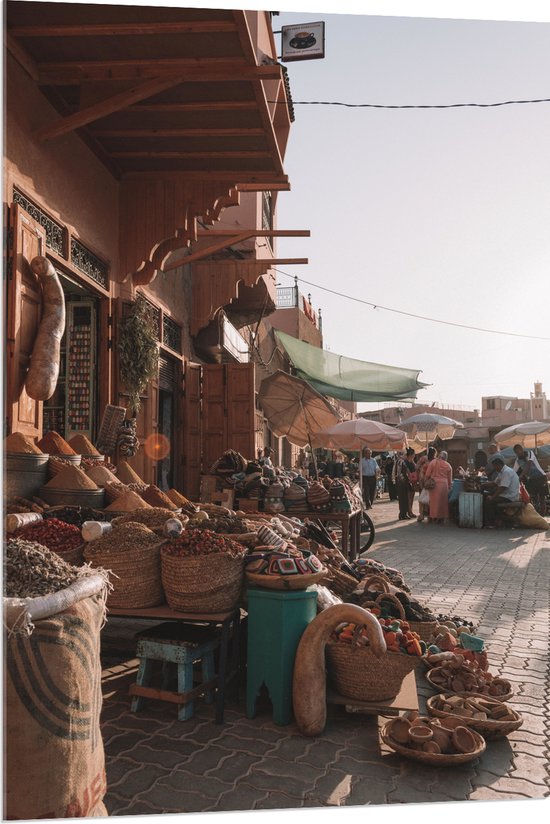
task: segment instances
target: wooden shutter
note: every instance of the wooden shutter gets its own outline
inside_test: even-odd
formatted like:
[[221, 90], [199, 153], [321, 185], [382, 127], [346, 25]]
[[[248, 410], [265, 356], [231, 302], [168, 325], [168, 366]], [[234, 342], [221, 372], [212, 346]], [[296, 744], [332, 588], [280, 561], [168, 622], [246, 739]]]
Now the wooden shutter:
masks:
[[212, 364], [202, 366], [202, 467], [203, 473], [208, 473], [211, 466], [227, 449], [225, 433], [226, 429], [225, 421], [226, 409], [225, 380], [225, 370], [223, 364]]
[[184, 459], [183, 492], [191, 501], [198, 501], [200, 492], [201, 458], [202, 445], [201, 440], [201, 366], [195, 363], [187, 362], [185, 366], [185, 380], [183, 434], [183, 455]]
[[255, 396], [254, 363], [229, 363], [225, 365], [226, 371], [226, 402], [227, 406], [225, 448], [237, 451], [250, 460], [255, 459]]
[[42, 312], [42, 295], [39, 281], [30, 268], [30, 262], [34, 256], [46, 254], [45, 232], [42, 227], [31, 218], [17, 205], [13, 205], [10, 211], [10, 237], [12, 265], [8, 274], [7, 317], [7, 411], [9, 432], [20, 432], [31, 437], [42, 437], [42, 402], [33, 400], [27, 395], [24, 384]]

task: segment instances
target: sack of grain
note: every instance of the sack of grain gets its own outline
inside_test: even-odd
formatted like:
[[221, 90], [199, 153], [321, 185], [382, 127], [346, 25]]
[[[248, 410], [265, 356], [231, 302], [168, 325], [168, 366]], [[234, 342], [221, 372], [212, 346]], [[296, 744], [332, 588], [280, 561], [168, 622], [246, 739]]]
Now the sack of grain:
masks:
[[101, 694], [100, 631], [105, 619], [105, 574], [92, 574], [65, 564], [58, 556], [37, 544], [24, 541], [7, 541], [6, 591], [21, 595], [4, 599], [5, 650], [5, 819], [46, 819], [106, 815], [103, 800], [106, 790], [104, 751], [100, 728]]

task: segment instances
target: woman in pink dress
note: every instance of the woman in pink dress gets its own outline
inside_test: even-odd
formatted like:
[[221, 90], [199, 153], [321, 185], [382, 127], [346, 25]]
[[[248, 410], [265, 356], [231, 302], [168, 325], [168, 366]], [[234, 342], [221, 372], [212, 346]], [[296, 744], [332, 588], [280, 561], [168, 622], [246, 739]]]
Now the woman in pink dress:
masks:
[[441, 523], [449, 517], [448, 495], [452, 485], [452, 466], [447, 462], [448, 453], [445, 451], [441, 451], [438, 456], [427, 465], [424, 477], [424, 483], [428, 478], [432, 478], [435, 483], [435, 487], [430, 490], [429, 517], [429, 521], [434, 522]]

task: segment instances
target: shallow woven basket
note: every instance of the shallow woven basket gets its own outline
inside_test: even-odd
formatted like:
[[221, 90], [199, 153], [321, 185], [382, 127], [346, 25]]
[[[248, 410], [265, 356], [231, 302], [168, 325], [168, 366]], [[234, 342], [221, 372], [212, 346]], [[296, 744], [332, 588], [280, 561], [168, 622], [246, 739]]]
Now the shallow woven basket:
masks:
[[443, 754], [428, 753], [421, 750], [416, 750], [399, 744], [390, 737], [388, 729], [391, 722], [387, 722], [381, 730], [381, 737], [384, 743], [397, 753], [405, 757], [433, 766], [451, 766], [466, 763], [479, 757], [486, 750], [486, 743], [483, 737], [475, 730], [471, 729], [472, 735], [475, 737], [477, 745], [476, 750], [471, 753]]
[[157, 606], [165, 602], [161, 578], [160, 550], [165, 541], [161, 541], [144, 547], [135, 547], [123, 551], [94, 549], [94, 541], [86, 545], [83, 557], [95, 567], [101, 567], [112, 573], [109, 580], [114, 587], [107, 597], [107, 607], [118, 609], [144, 608]]
[[185, 612], [213, 613], [229, 611], [235, 609], [240, 597], [244, 574], [244, 555], [235, 558], [225, 553], [215, 553], [210, 555], [181, 557], [173, 556], [161, 550], [161, 565], [162, 583], [168, 604], [173, 609]]
[[514, 694], [513, 690], [505, 694], [496, 696], [470, 692], [455, 692], [444, 686], [438, 684], [432, 680], [432, 673], [438, 670], [440, 667], [433, 667], [426, 672], [425, 671], [425, 676], [430, 685], [435, 690], [439, 693], [443, 693], [451, 695], [458, 695], [462, 696], [467, 695], [479, 695], [492, 700], [495, 699], [502, 702], [508, 701]]
[[[522, 716], [513, 709], [508, 708], [508, 711], [514, 715], [514, 720], [483, 720], [461, 717], [464, 725], [478, 732], [487, 740], [504, 737], [522, 726], [523, 722]], [[454, 714], [438, 709], [438, 703], [444, 696], [454, 694], [449, 692], [445, 692], [431, 697], [427, 700], [426, 704], [428, 712], [431, 716], [442, 718], [451, 716], [456, 717]], [[488, 699], [497, 703], [504, 703], [499, 699], [494, 697], [476, 693], [453, 693], [460, 695], [466, 698], [475, 698]]]
[[382, 592], [377, 596], [375, 601], [366, 601], [362, 604], [363, 608], [371, 608], [374, 606], [380, 608], [383, 601], [390, 601], [397, 609], [399, 613], [399, 620], [404, 621], [406, 620], [405, 614], [403, 606], [397, 597], [388, 592]]
[[357, 646], [337, 641], [329, 641], [326, 646], [327, 666], [329, 677], [338, 693], [342, 696], [361, 701], [373, 701], [393, 698], [399, 693], [404, 678], [413, 670], [420, 659], [416, 656], [393, 652], [387, 652], [378, 659], [369, 647]]
[[324, 580], [328, 570], [324, 569], [316, 573], [292, 575], [269, 575], [246, 572], [245, 573], [248, 584], [262, 588], [277, 590], [305, 590], [310, 586]]

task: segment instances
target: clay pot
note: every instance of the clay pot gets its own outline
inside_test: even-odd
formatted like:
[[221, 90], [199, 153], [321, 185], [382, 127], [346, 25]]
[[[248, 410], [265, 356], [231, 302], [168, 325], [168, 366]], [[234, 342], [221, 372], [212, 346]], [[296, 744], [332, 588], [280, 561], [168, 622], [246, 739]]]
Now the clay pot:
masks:
[[398, 743], [403, 744], [409, 743], [409, 731], [411, 724], [405, 717], [397, 717], [390, 723], [389, 732], [390, 736]]
[[409, 739], [415, 744], [424, 744], [433, 738], [433, 732], [431, 728], [423, 724], [415, 724], [410, 726], [408, 733]]
[[441, 754], [442, 751], [439, 746], [437, 742], [433, 740], [429, 740], [422, 745], [422, 750], [429, 753], [436, 754]]
[[465, 753], [472, 753], [476, 748], [476, 741], [471, 731], [467, 727], [459, 726], [454, 731], [452, 737], [452, 741], [455, 748], [458, 752]]
[[447, 753], [451, 748], [451, 733], [438, 724], [432, 724], [432, 731], [433, 735], [430, 743], [437, 744], [441, 753]]
[[438, 719], [440, 725], [444, 729], [452, 733], [456, 727], [465, 725], [463, 719], [457, 716], [446, 716], [448, 717]]

